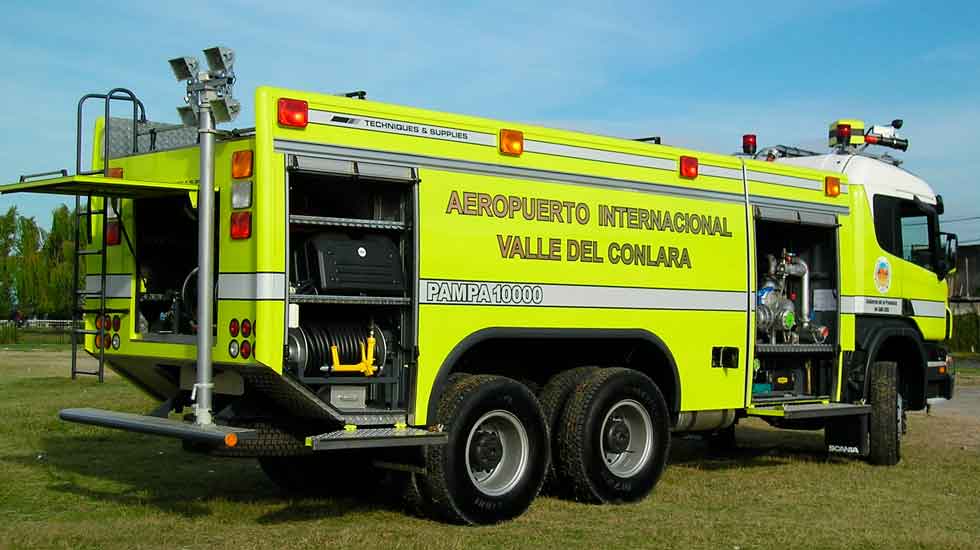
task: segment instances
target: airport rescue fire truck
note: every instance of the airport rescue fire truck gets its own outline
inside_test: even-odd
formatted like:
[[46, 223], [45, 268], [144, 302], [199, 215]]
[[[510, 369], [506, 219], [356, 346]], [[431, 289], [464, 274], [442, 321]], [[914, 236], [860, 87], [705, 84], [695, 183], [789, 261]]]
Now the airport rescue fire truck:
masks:
[[[757, 150], [755, 135], [744, 136], [742, 154], [722, 155], [661, 145], [658, 140], [620, 139], [367, 101], [363, 92], [331, 95], [260, 86], [254, 96], [255, 127], [227, 131], [215, 126], [235, 117], [233, 51], [223, 48], [206, 49], [207, 71], [191, 57], [170, 61], [176, 77], [188, 85], [181, 125], [150, 122], [141, 101], [126, 88], [84, 96], [78, 106], [76, 171], [26, 176], [0, 191], [75, 195], [79, 345], [98, 360], [98, 370], [82, 372], [73, 355], [72, 376], [113, 371], [162, 403], [146, 415], [76, 407], [59, 413], [69, 421], [180, 438], [189, 451], [257, 458], [271, 479], [286, 489], [329, 491], [387, 468], [406, 473], [424, 511], [449, 522], [491, 523], [518, 516], [542, 490], [596, 504], [637, 501], [651, 492], [665, 468], [671, 435], [700, 432], [718, 443], [732, 443], [738, 420], [756, 416], [779, 428], [824, 430], [828, 451], [891, 466], [899, 461], [906, 411], [923, 409], [931, 396], [951, 397], [954, 377], [942, 344], [951, 331], [945, 278], [954, 264], [956, 238], [938, 227], [944, 203], [932, 188], [878, 148], [907, 149], [900, 122], [867, 128], [857, 119], [831, 123], [828, 154], [781, 146]], [[93, 102], [105, 108], [95, 125], [90, 170], [82, 162], [83, 106]], [[125, 105], [127, 117], [111, 116], [110, 105]]]

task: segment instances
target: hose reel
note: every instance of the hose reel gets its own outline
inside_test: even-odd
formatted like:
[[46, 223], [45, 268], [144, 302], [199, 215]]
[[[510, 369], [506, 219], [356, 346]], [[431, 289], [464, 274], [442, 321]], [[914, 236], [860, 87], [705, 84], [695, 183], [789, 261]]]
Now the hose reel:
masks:
[[390, 335], [374, 326], [366, 327], [354, 324], [336, 323], [310, 324], [302, 327], [289, 329], [287, 340], [288, 363], [299, 371], [313, 373], [319, 371], [330, 374], [351, 373], [372, 376], [381, 374], [385, 366], [388, 349], [388, 339]]

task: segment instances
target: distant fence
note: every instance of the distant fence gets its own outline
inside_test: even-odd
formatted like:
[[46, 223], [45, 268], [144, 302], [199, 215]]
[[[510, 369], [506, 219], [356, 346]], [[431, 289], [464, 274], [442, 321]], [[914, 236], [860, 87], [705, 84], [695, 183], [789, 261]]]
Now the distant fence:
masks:
[[[29, 320], [18, 322], [8, 320], [0, 322], [0, 344], [70, 344], [72, 340], [72, 320]], [[78, 328], [82, 328], [81, 321]]]
[[980, 351], [980, 315], [973, 313], [954, 315], [953, 322], [953, 332], [949, 344], [951, 350], [959, 352], [976, 352]]

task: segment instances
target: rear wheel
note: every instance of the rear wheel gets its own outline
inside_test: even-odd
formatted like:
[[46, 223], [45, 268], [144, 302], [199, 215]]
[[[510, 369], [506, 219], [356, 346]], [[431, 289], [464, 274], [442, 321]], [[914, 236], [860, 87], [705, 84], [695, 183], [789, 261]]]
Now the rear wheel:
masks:
[[452, 381], [440, 398], [434, 421], [445, 425], [449, 435], [447, 445], [426, 448], [426, 473], [419, 487], [426, 508], [432, 516], [455, 523], [490, 524], [513, 518], [523, 513], [540, 490], [549, 462], [550, 453], [545, 420], [538, 401], [527, 387], [509, 378], [487, 375], [474, 375]]
[[652, 490], [665, 468], [670, 438], [667, 406], [659, 389], [649, 377], [632, 369], [612, 368], [598, 371], [583, 383], [569, 401], [562, 418], [559, 445], [563, 477], [570, 479], [575, 499], [590, 502], [630, 502], [642, 499]]
[[869, 421], [869, 462], [878, 465], [895, 465], [901, 460], [900, 447], [904, 412], [897, 388], [897, 362], [874, 362], [870, 369], [870, 386], [869, 397], [872, 410]]
[[539, 399], [548, 425], [552, 451], [552, 459], [542, 491], [548, 494], [561, 494], [567, 486], [564, 479], [559, 476], [562, 470], [561, 461], [561, 455], [558, 451], [558, 433], [560, 429], [560, 421], [570, 396], [574, 393], [576, 387], [598, 371], [599, 367], [580, 367], [564, 371], [554, 376], [549, 380], [540, 394]]

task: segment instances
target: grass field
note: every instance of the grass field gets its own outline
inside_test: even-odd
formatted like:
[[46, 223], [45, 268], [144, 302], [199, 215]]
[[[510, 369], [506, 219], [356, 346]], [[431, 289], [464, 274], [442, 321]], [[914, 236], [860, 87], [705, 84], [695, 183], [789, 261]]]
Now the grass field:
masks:
[[443, 525], [406, 514], [391, 496], [373, 490], [362, 498], [290, 500], [281, 496], [252, 461], [204, 458], [182, 452], [176, 441], [63, 423], [55, 417], [60, 407], [89, 406], [137, 412], [147, 411], [155, 404], [114, 375], [101, 385], [89, 377], [72, 382], [67, 375], [68, 353], [0, 351], [0, 512], [0, 547], [119, 548], [429, 548], [715, 548], [738, 550], [761, 548], [980, 548], [980, 420], [974, 415], [912, 413], [901, 465], [891, 468], [872, 467], [856, 460], [828, 459], [822, 450], [822, 432], [777, 432], [756, 421], [739, 424], [739, 452], [709, 458], [702, 441], [675, 440], [669, 469], [652, 496], [637, 505], [593, 506], [540, 497], [527, 514], [512, 522], [492, 527], [468, 528]]

